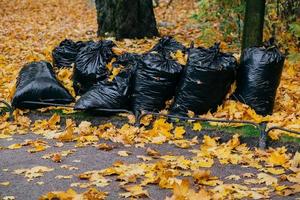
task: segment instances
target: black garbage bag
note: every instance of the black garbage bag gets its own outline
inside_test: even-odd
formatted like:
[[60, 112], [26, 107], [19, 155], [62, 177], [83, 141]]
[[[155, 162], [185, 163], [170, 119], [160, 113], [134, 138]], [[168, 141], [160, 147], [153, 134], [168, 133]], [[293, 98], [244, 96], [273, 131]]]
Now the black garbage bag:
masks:
[[175, 61], [159, 54], [149, 53], [145, 55], [144, 54], [142, 62], [137, 66], [133, 80], [133, 92], [132, 96], [131, 105], [133, 110], [136, 115], [142, 111], [159, 111], [165, 107], [165, 102], [173, 97], [176, 87], [178, 81], [182, 70], [182, 66]]
[[56, 78], [55, 74], [52, 67], [50, 63], [45, 61], [41, 61], [39, 62], [32, 62], [25, 65], [21, 70], [19, 74], [16, 86], [16, 91], [12, 100], [12, 106], [18, 108], [24, 108], [33, 109], [42, 107], [46, 107], [42, 105], [36, 105], [23, 102], [25, 101], [31, 101], [62, 104], [67, 104], [73, 102], [74, 98], [70, 94]]
[[131, 53], [126, 53], [117, 57], [115, 62], [113, 64], [114, 67], [120, 67], [129, 70], [131, 74], [131, 76], [134, 76], [134, 74], [139, 65], [143, 64], [142, 63], [142, 60], [143, 56], [139, 54]]
[[95, 84], [107, 78], [108, 72], [106, 66], [111, 60], [115, 55], [112, 49], [115, 45], [112, 41], [106, 40], [90, 43], [80, 50], [77, 56], [75, 63], [73, 78], [73, 84], [76, 94], [82, 95], [91, 88]]
[[116, 60], [113, 64], [114, 66], [118, 66], [121, 65], [125, 67], [126, 68], [131, 68], [131, 69], [136, 67], [137, 63], [139, 63], [141, 61], [142, 57], [142, 55], [134, 53], [124, 53], [126, 54], [119, 55], [116, 59]]
[[170, 56], [171, 53], [175, 53], [178, 50], [180, 50], [184, 52], [186, 51], [186, 47], [180, 43], [176, 41], [173, 37], [169, 36], [164, 36], [164, 37], [160, 39], [158, 43], [150, 50], [150, 52], [154, 52], [152, 51], [158, 52], [158, 53], [166, 56]]
[[265, 46], [259, 47], [254, 47], [248, 48], [244, 50], [243, 55], [237, 77], [237, 88], [233, 96], [233, 97], [241, 102], [246, 104], [253, 108], [258, 114], [264, 115], [272, 114], [275, 100], [276, 92], [279, 85], [283, 68], [285, 58], [278, 48], [274, 43], [273, 38], [264, 45]]
[[75, 109], [80, 110], [92, 110], [97, 108], [102, 109], [127, 109], [129, 104], [130, 92], [129, 94], [130, 88], [129, 90], [130, 85], [129, 83], [131, 78], [131, 74], [130, 70], [123, 70], [116, 76], [112, 82], [103, 81], [94, 86], [88, 91], [77, 101], [75, 105]]
[[235, 79], [235, 75], [237, 67], [237, 60], [230, 54], [220, 52], [219, 44], [216, 44], [212, 47], [207, 49], [205, 48], [191, 48], [189, 51], [189, 55], [187, 65], [185, 68], [179, 84], [176, 93], [173, 105], [171, 107], [171, 114], [186, 116], [188, 111], [192, 111], [196, 114], [202, 114], [207, 112], [210, 110], [214, 112], [217, 108], [222, 103], [231, 86]]
[[55, 47], [52, 52], [53, 61], [53, 65], [56, 67], [71, 67], [72, 64], [75, 63], [75, 62], [77, 55], [81, 48], [82, 48], [93, 41], [89, 41], [85, 42], [81, 41], [75, 42], [69, 39], [65, 39], [58, 45], [60, 46]]

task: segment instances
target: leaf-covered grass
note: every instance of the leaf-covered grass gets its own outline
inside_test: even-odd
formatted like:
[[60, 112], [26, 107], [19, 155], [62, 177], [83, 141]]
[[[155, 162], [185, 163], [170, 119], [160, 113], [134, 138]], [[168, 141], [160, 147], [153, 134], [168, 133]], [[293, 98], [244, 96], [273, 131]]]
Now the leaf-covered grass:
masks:
[[76, 112], [72, 113], [65, 113], [63, 110], [59, 109], [56, 109], [49, 111], [54, 114], [55, 113], [61, 116], [62, 117], [67, 118], [71, 118], [77, 120], [89, 120], [93, 119], [93, 115], [92, 117], [89, 113], [81, 111]]
[[[241, 126], [237, 127], [223, 126], [213, 126], [206, 122], [205, 121], [202, 125], [203, 129], [210, 130], [214, 130], [223, 131], [227, 133], [235, 134], [237, 133], [241, 135], [241, 137], [258, 137], [260, 136], [260, 132], [256, 127], [249, 125]], [[292, 142], [300, 144], [300, 139], [289, 136], [283, 134], [280, 138], [279, 141], [284, 143], [287, 142]]]
[[[215, 126], [211, 125], [207, 122], [202, 122], [201, 124], [203, 129], [206, 130], [217, 131], [221, 131], [232, 134], [238, 134], [245, 138], [250, 137], [259, 137], [260, 135], [260, 131], [255, 127], [250, 125], [238, 126], [237, 127], [231, 126]], [[53, 110], [51, 111], [53, 114], [56, 113], [65, 118], [69, 117], [75, 120], [91, 120], [96, 116], [94, 116], [89, 113], [81, 111], [78, 111], [74, 113], [67, 114], [62, 111], [64, 110], [56, 109], [58, 110]], [[300, 139], [285, 135], [282, 135], [279, 140], [279, 141], [284, 143], [287, 142], [292, 142], [300, 144]], [[176, 121], [176, 125], [178, 126], [182, 125], [186, 125], [186, 123], [181, 121]], [[115, 118], [116, 120], [119, 118]]]

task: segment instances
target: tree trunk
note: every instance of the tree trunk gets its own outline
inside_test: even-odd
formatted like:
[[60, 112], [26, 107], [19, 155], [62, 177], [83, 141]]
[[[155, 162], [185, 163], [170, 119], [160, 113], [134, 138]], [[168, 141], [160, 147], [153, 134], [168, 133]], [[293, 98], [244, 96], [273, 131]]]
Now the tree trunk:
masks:
[[246, 0], [246, 9], [245, 13], [244, 26], [242, 44], [242, 50], [249, 47], [261, 45], [263, 42], [263, 30], [264, 24], [265, 6], [266, 0]]
[[98, 27], [98, 36], [114, 36], [118, 39], [127, 38], [140, 38], [158, 36], [158, 31], [156, 27], [156, 23], [153, 9], [153, 5], [152, 0], [96, 0], [97, 15]]

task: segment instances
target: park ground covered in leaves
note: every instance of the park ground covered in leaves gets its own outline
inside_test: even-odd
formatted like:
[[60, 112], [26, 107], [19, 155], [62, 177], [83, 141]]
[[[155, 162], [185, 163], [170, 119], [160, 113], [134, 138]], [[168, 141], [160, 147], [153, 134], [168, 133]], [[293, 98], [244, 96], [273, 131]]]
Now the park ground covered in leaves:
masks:
[[[71, 109], [60, 108], [59, 113], [50, 111], [57, 108], [46, 108], [38, 110], [50, 117], [35, 120], [29, 117], [30, 110], [15, 110], [13, 114], [16, 120], [10, 122], [8, 113], [0, 116], [0, 140], [13, 141], [15, 135], [22, 135], [24, 141], [0, 147], [0, 162], [2, 151], [11, 151], [12, 159], [14, 150], [24, 148], [27, 154], [42, 153], [52, 146], [47, 140], [54, 140], [55, 151], [41, 154], [41, 159], [47, 159], [57, 164], [57, 168], [63, 168], [72, 172], [69, 176], [61, 176], [56, 179], [69, 179], [74, 176], [79, 180], [72, 183], [67, 191], [50, 191], [39, 198], [44, 199], [109, 199], [110, 192], [104, 189], [111, 184], [111, 177], [117, 177], [118, 186], [124, 190], [119, 197], [134, 198], [152, 198], [146, 189], [150, 185], [156, 185], [160, 188], [173, 190], [173, 194], [168, 197], [161, 197], [161, 199], [235, 199], [248, 198], [261, 199], [293, 195], [299, 198], [300, 186], [300, 151], [291, 153], [284, 147], [262, 150], [251, 148], [240, 142], [238, 134], [233, 134], [231, 139], [225, 141], [221, 138], [205, 135], [201, 137], [186, 138], [187, 131], [184, 126], [169, 122], [164, 118], [152, 119], [152, 115], [142, 118], [143, 128], [134, 127], [134, 117], [130, 115], [122, 115], [127, 119], [120, 125], [112, 122], [95, 124], [84, 118], [80, 123], [71, 117], [77, 114]], [[0, 32], [0, 98], [9, 102], [13, 94], [17, 76], [22, 66], [27, 62], [43, 60], [52, 61], [51, 51], [65, 38], [76, 40], [100, 40], [96, 36], [97, 25], [94, 5], [87, 0], [44, 0], [34, 1], [30, 0], [14, 1], [2, 0], [0, 4], [1, 11]], [[259, 123], [267, 120], [269, 126], [279, 126], [289, 129], [300, 131], [300, 60], [286, 59], [281, 82], [277, 92], [275, 107], [273, 115], [262, 117], [248, 106], [232, 100], [226, 100], [215, 113], [207, 113], [202, 117], [248, 120]], [[204, 31], [198, 26], [199, 21], [190, 17], [199, 10], [195, 0], [174, 0], [169, 7], [164, 1], [155, 10], [160, 35], [171, 35], [187, 46], [193, 41], [197, 47], [208, 43], [198, 36]], [[109, 167], [77, 173], [75, 167], [64, 164], [64, 158], [76, 152], [76, 148], [90, 146], [99, 149], [99, 155], [103, 151], [109, 151], [115, 148], [112, 142], [143, 149], [147, 155], [138, 155], [141, 162], [131, 163], [117, 161]], [[27, 169], [20, 166], [16, 169], [1, 169], [0, 174], [5, 173], [17, 174], [27, 179], [29, 184], [45, 184], [37, 179], [56, 168], [38, 165]], [[141, 53], [147, 51], [156, 44], [159, 38], [149, 39], [115, 41], [119, 50]], [[211, 168], [217, 163], [223, 165], [237, 165], [256, 170], [252, 173], [236, 174], [234, 170], [229, 175], [222, 179], [212, 173]], [[165, 154], [147, 146], [147, 144], [164, 145], [166, 142], [178, 148], [188, 150], [193, 156]], [[72, 95], [72, 69], [58, 69], [57, 76]], [[278, 37], [279, 41], [284, 41], [290, 51], [297, 52], [294, 41], [282, 32]], [[274, 131], [269, 135], [272, 140], [278, 140], [285, 135], [299, 141], [300, 135]], [[3, 188], [14, 187], [14, 183], [4, 180], [0, 177], [0, 198], [15, 199], [10, 195], [1, 193]], [[233, 52], [236, 57], [240, 57], [240, 49], [221, 41], [221, 48], [227, 52]], [[191, 130], [200, 132], [204, 125], [198, 122], [190, 121], [187, 123]], [[131, 157], [131, 151], [119, 150], [116, 156], [123, 157]], [[62, 151], [58, 149], [70, 141], [74, 148]], [[38, 139], [28, 140], [25, 135], [38, 134]], [[175, 55], [179, 62], [185, 62], [185, 55]], [[222, 40], [222, 33], [218, 33], [216, 40]], [[78, 188], [85, 188], [85, 192], [78, 192]], [[213, 26], [219, 27], [217, 20]], [[209, 126], [221, 126], [215, 123]], [[153, 119], [153, 125], [149, 125]], [[194, 115], [191, 111], [190, 116]]]

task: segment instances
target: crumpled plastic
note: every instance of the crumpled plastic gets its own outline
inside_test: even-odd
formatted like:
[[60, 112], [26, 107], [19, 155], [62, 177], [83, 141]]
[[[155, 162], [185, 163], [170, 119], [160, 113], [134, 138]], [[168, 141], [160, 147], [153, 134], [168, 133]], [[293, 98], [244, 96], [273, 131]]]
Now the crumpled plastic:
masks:
[[187, 51], [186, 50], [186, 47], [180, 43], [176, 41], [173, 37], [169, 36], [164, 36], [164, 37], [160, 39], [158, 43], [150, 50], [150, 52], [154, 52], [154, 51], [162, 55], [166, 56], [170, 56], [171, 53], [177, 53], [175, 52], [179, 50], [183, 52]]
[[93, 41], [82, 42], [82, 41], [75, 42], [69, 39], [65, 39], [58, 45], [60, 46], [55, 47], [52, 52], [53, 62], [53, 66], [56, 67], [60, 68], [63, 67], [71, 67], [74, 62], [75, 64], [75, 62], [77, 55], [81, 48], [82, 48]]
[[223, 101], [231, 86], [235, 79], [235, 74], [238, 66], [237, 61], [231, 54], [224, 53], [220, 51], [219, 44], [215, 44], [214, 46], [207, 49], [205, 48], [191, 48], [188, 52], [189, 55], [187, 65], [184, 69], [182, 76], [175, 95], [174, 102], [171, 107], [171, 114], [186, 116], [188, 111], [192, 111], [196, 114], [203, 114], [209, 111], [215, 111], [217, 108]]
[[87, 92], [83, 95], [81, 97], [76, 103], [74, 108], [78, 110], [88, 110], [90, 111], [94, 109], [128, 109], [129, 102], [130, 96], [130, 91], [129, 89], [130, 85], [129, 83], [131, 78], [131, 74], [130, 70], [123, 70], [116, 76], [112, 82], [106, 80], [101, 82], [94, 86]]
[[256, 111], [256, 113], [263, 115], [267, 115], [272, 114], [275, 101], [276, 91], [279, 86], [285, 58], [276, 45], [274, 39], [270, 39], [270, 40], [260, 47], [254, 47], [248, 48], [244, 50], [243, 55], [237, 77], [237, 88], [233, 96], [237, 100], [248, 105]]
[[106, 79], [108, 74], [107, 67], [106, 69], [106, 64], [110, 62], [112, 58], [116, 56], [111, 49], [116, 45], [112, 41], [108, 40], [104, 40], [102, 41], [90, 43], [80, 50], [77, 56], [75, 63], [73, 78], [73, 84], [76, 94], [79, 95], [83, 94], [89, 90], [92, 86]]
[[144, 55], [141, 62], [137, 66], [133, 80], [133, 92], [131, 102], [132, 109], [136, 115], [140, 112], [145, 111], [159, 111], [165, 107], [165, 102], [173, 97], [176, 87], [178, 81], [182, 70], [182, 66], [175, 61], [159, 54], [155, 53], [149, 53]]
[[12, 106], [16, 108], [24, 108], [33, 109], [43, 107], [47, 107], [44, 105], [34, 104], [28, 103], [24, 103], [24, 101], [31, 101], [47, 103], [68, 104], [74, 101], [74, 99], [71, 95], [56, 78], [55, 74], [52, 67], [50, 63], [45, 61], [38, 62], [32, 62], [25, 65], [21, 70], [19, 74], [16, 86], [16, 91], [12, 100]]

